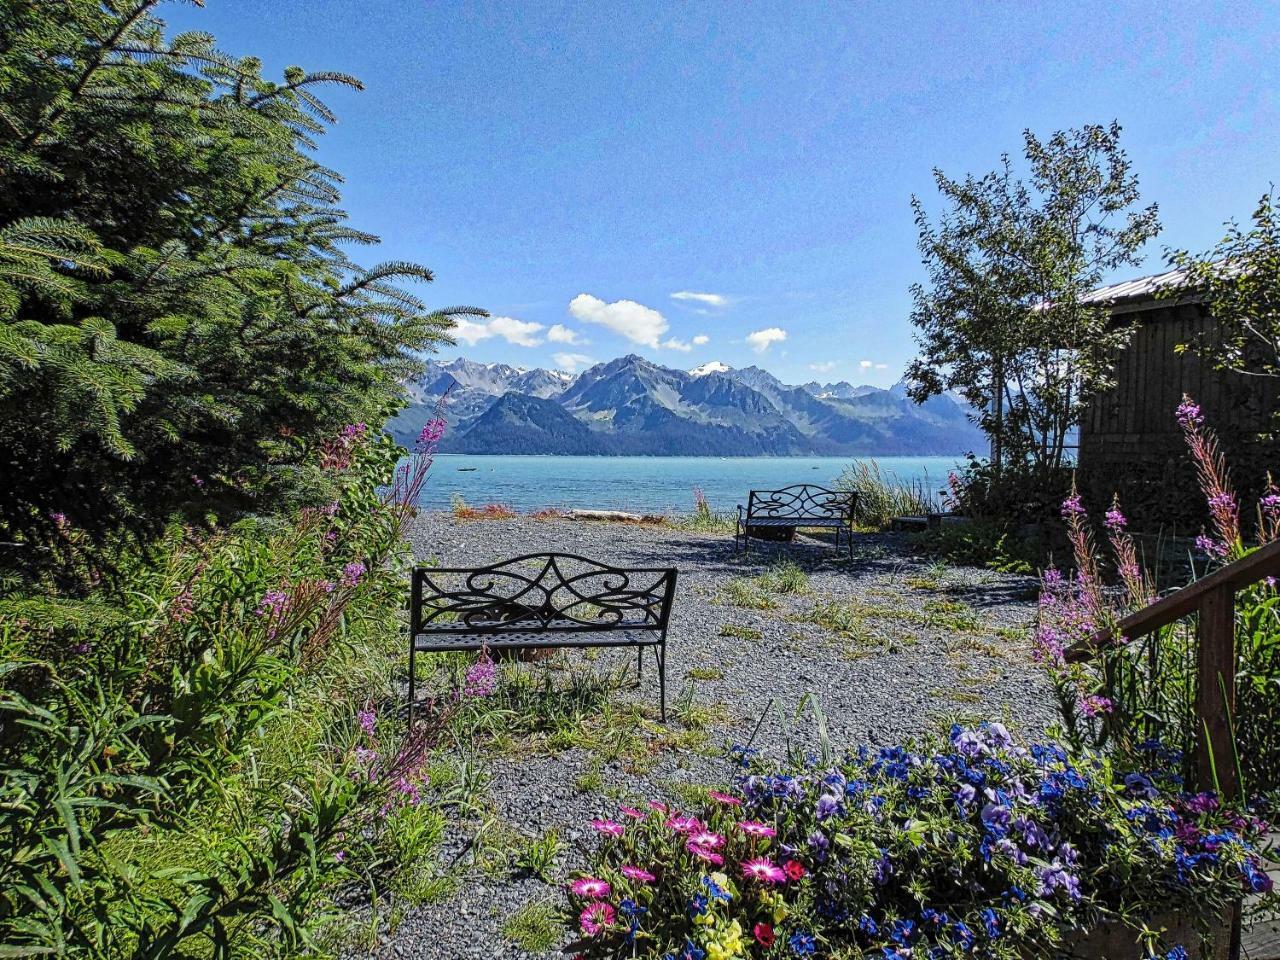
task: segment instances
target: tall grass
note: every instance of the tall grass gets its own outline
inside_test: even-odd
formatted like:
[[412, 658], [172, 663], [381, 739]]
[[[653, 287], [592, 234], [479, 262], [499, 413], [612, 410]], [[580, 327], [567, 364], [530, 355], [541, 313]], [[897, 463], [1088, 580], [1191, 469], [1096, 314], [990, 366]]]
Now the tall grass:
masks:
[[837, 481], [837, 489], [854, 492], [858, 494], [854, 517], [855, 524], [864, 528], [885, 529], [894, 517], [926, 515], [938, 509], [936, 498], [928, 486], [928, 479], [907, 483], [882, 472], [878, 460], [854, 460], [843, 472]]

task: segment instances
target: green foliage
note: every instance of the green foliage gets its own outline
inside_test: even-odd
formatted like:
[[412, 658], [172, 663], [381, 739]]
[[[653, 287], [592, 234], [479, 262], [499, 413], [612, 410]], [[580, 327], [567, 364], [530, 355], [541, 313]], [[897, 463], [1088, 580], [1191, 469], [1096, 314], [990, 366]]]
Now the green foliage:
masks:
[[552, 949], [559, 941], [561, 936], [560, 917], [559, 912], [551, 902], [527, 903], [502, 924], [502, 935], [525, 951], [531, 953], [541, 953]]
[[809, 578], [803, 569], [792, 560], [784, 560], [774, 565], [767, 571], [755, 579], [761, 590], [771, 593], [790, 594], [805, 594], [810, 592]]
[[1205, 352], [1220, 368], [1269, 379], [1273, 384], [1280, 375], [1280, 214], [1271, 190], [1263, 195], [1253, 213], [1248, 230], [1233, 221], [1227, 224], [1227, 234], [1210, 250], [1196, 257], [1185, 251], [1175, 251], [1169, 256], [1172, 264], [1186, 271], [1186, 282], [1166, 291], [1168, 296], [1179, 296], [1192, 288], [1202, 295], [1217, 326], [1212, 340], [1184, 345]]
[[291, 519], [247, 521], [207, 537], [176, 528], [145, 554], [121, 558], [127, 590], [102, 589], [85, 600], [58, 595], [6, 598], [0, 605], [0, 941], [16, 956], [50, 952], [92, 957], [271, 956], [309, 951], [326, 933], [330, 897], [360, 876], [380, 879], [429, 848], [440, 823], [405, 810], [404, 784], [416, 785], [427, 726], [409, 737], [363, 730], [372, 702], [391, 697], [392, 659], [398, 655], [402, 506], [381, 495], [396, 454], [391, 440], [365, 437], [351, 449], [348, 468], [329, 472], [339, 496], [330, 509], [305, 511]]
[[967, 523], [946, 524], [934, 530], [910, 535], [912, 543], [934, 557], [953, 564], [982, 567], [1009, 574], [1030, 575], [1045, 562], [1049, 550], [1040, 538], [1020, 535], [1010, 524], [994, 520], [975, 520]]
[[14, 543], [2, 560], [26, 570], [60, 563], [67, 529], [80, 532], [82, 550], [126, 532], [150, 538], [176, 513], [192, 521], [274, 509], [285, 492], [315, 492], [314, 446], [347, 423], [382, 422], [402, 395], [397, 379], [416, 369], [415, 355], [444, 336], [453, 310], [433, 311], [397, 284], [431, 280], [424, 266], [392, 261], [365, 269], [343, 251], [377, 239], [349, 226], [338, 204], [340, 176], [314, 159], [315, 140], [335, 117], [318, 96], [323, 89], [359, 90], [359, 82], [345, 74], [288, 67], [278, 82], [262, 77], [257, 59], [230, 57], [201, 32], [166, 37], [155, 0], [105, 4], [96, 0], [8, 0], [0, 10], [6, 29], [0, 56], [0, 441], [7, 453], [0, 462], [0, 539]]
[[1057, 132], [1044, 143], [1028, 130], [1023, 139], [1029, 178], [1018, 180], [1007, 155], [998, 171], [957, 181], [936, 170], [934, 179], [948, 207], [934, 223], [917, 197], [912, 202], [928, 284], [913, 287], [913, 319], [921, 354], [908, 370], [912, 396], [920, 402], [945, 390], [958, 390], [979, 413], [979, 422], [1001, 451], [1000, 461], [1027, 462], [1036, 473], [1056, 471], [1064, 462], [1066, 438], [1092, 395], [1109, 384], [1116, 351], [1127, 343], [1131, 330], [1113, 325], [1106, 308], [1081, 302], [1114, 269], [1138, 262], [1140, 249], [1159, 229], [1155, 205], [1139, 209], [1138, 182], [1120, 145], [1118, 124]]
[[858, 527], [873, 529], [885, 529], [896, 516], [924, 516], [937, 509], [932, 493], [927, 489], [927, 480], [923, 483], [907, 483], [883, 474], [877, 460], [854, 460], [842, 473], [836, 483], [837, 489], [857, 492], [854, 521]]

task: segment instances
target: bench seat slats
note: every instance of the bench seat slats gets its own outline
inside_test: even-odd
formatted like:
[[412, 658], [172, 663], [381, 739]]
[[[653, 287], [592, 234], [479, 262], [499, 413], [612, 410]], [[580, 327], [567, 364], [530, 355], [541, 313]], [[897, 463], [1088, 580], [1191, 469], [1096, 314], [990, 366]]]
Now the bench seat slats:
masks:
[[657, 645], [663, 641], [659, 631], [646, 630], [630, 631], [586, 631], [550, 630], [546, 631], [503, 631], [488, 633], [460, 631], [455, 633], [435, 632], [416, 635], [414, 643], [418, 652], [474, 651], [479, 650], [552, 648]]

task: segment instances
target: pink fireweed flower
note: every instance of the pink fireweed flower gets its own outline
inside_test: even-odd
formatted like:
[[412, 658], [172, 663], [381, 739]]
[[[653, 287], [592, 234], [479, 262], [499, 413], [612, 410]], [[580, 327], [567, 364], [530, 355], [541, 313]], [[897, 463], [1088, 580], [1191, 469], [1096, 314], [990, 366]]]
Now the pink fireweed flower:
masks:
[[497, 687], [497, 666], [486, 651], [482, 651], [480, 658], [468, 669], [464, 680], [463, 693], [467, 698], [481, 698], [489, 696], [494, 693]]
[[611, 836], [618, 837], [622, 836], [626, 830], [621, 823], [606, 819], [597, 819], [590, 822], [591, 827], [598, 832]]
[[738, 824], [739, 829], [748, 836], [763, 838], [770, 838], [776, 836], [776, 830], [772, 827], [766, 824], [756, 821], [743, 821]]
[[680, 833], [689, 834], [701, 830], [702, 826], [699, 820], [690, 816], [678, 815], [669, 819], [666, 824], [668, 828]]
[[1084, 715], [1091, 718], [1110, 713], [1114, 708], [1114, 702], [1109, 698], [1095, 694], [1088, 694], [1081, 697], [1079, 701], [1079, 708]]
[[724, 861], [723, 857], [715, 851], [709, 848], [696, 844], [691, 840], [686, 842], [686, 849], [696, 857], [705, 862], [715, 865], [723, 865]]
[[1064, 519], [1068, 519], [1072, 517], [1083, 516], [1086, 512], [1079, 494], [1073, 493], [1064, 500], [1061, 506], [1061, 513]]
[[1198, 425], [1203, 422], [1201, 408], [1191, 400], [1188, 396], [1184, 394], [1182, 401], [1176, 409], [1176, 416], [1178, 423], [1184, 427]]
[[718, 848], [724, 844], [725, 840], [723, 836], [712, 831], [703, 829], [690, 835], [688, 842], [705, 848], [714, 849]]
[[632, 807], [626, 806], [621, 806], [619, 810], [621, 814], [634, 819], [643, 819], [646, 815], [641, 811]]
[[353, 561], [346, 564], [343, 569], [343, 573], [340, 582], [343, 587], [353, 587], [358, 584], [367, 571], [365, 564], [360, 561]]
[[1212, 557], [1223, 558], [1227, 556], [1229, 552], [1228, 547], [1219, 541], [1206, 535], [1202, 534], [1196, 537], [1195, 542], [1196, 548]]
[[1113, 505], [1113, 507], [1105, 513], [1104, 522], [1107, 528], [1113, 532], [1118, 532], [1124, 530], [1127, 525], [1127, 519], [1117, 505]]
[[264, 595], [256, 611], [256, 615], [262, 617], [277, 617], [283, 615], [288, 609], [290, 602], [290, 596], [281, 590], [271, 590]]
[[376, 712], [371, 708], [358, 711], [357, 718], [362, 732], [368, 736], [372, 736], [374, 732], [376, 720]]
[[715, 791], [711, 791], [708, 795], [710, 799], [718, 803], [730, 806], [742, 806], [742, 801], [738, 798], [731, 795]]
[[444, 434], [446, 427], [446, 421], [442, 418], [433, 418], [424, 425], [416, 441], [417, 452], [426, 452], [434, 448]]
[[605, 880], [589, 876], [580, 878], [572, 882], [569, 890], [576, 896], [594, 899], [608, 897], [612, 891], [611, 885]]
[[666, 813], [668, 810], [668, 806], [657, 801], [648, 801], [647, 806], [653, 811], [661, 813]]
[[654, 882], [656, 878], [655, 875], [648, 871], [633, 865], [623, 865], [620, 869], [620, 873], [625, 877], [636, 882], [648, 884]]
[[743, 876], [768, 884], [780, 884], [785, 882], [786, 878], [785, 872], [771, 861], [765, 858], [756, 858], [745, 862], [741, 865]]
[[590, 937], [597, 936], [614, 923], [616, 915], [613, 907], [607, 903], [598, 901], [587, 905], [581, 912], [579, 917], [580, 927], [583, 933]]

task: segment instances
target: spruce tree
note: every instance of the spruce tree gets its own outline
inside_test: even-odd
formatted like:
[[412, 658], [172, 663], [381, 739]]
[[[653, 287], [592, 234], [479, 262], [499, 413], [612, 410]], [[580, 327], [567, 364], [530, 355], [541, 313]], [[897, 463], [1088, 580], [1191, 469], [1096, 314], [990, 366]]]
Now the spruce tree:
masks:
[[382, 422], [401, 397], [400, 380], [417, 370], [416, 356], [446, 335], [452, 314], [483, 312], [467, 308], [432, 310], [398, 284], [432, 279], [426, 267], [399, 261], [363, 268], [347, 257], [347, 248], [376, 244], [377, 238], [351, 227], [339, 203], [340, 175], [315, 159], [316, 139], [336, 119], [319, 96], [327, 88], [361, 88], [349, 75], [289, 67], [279, 82], [264, 78], [257, 60], [224, 54], [203, 32], [168, 36], [151, 0], [0, 0], [0, 491], [0, 540], [7, 541], [4, 562], [29, 565], [67, 523], [100, 539], [123, 531], [144, 537], [175, 514], [198, 517], [264, 509], [308, 481], [301, 465], [309, 448], [350, 421]]

